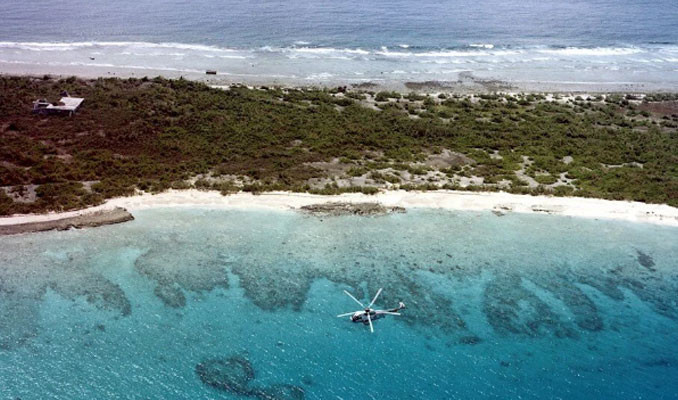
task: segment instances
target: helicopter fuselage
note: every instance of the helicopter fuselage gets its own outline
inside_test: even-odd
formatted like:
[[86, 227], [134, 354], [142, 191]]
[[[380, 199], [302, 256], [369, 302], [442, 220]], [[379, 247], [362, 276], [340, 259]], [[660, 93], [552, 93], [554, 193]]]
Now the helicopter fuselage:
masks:
[[[367, 317], [367, 313], [360, 311], [355, 313], [351, 316], [351, 321], [357, 323], [361, 322], [366, 325], [370, 324]], [[373, 309], [370, 313], [370, 319], [373, 321], [384, 317], [385, 315], [378, 312], [374, 310]]]
[[352, 295], [348, 291], [344, 290], [344, 293], [350, 297], [358, 304], [365, 309], [364, 310], [340, 314], [336, 316], [342, 318], [350, 315], [350, 320], [355, 323], [361, 322], [365, 325], [369, 325], [370, 330], [373, 334], [374, 330], [372, 324], [373, 320], [381, 319], [387, 315], [402, 315], [398, 312], [405, 308], [405, 304], [401, 301], [396, 308], [389, 310], [375, 310], [371, 308], [381, 293], [382, 289], [380, 288], [377, 293], [368, 306], [364, 306], [363, 303], [358, 300]]

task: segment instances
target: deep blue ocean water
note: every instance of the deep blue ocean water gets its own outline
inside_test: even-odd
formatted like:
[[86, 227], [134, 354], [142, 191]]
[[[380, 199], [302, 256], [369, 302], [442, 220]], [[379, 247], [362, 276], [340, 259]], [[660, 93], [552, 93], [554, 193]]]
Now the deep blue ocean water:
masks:
[[[678, 229], [653, 225], [547, 216], [512, 214], [500, 217], [488, 212], [457, 212], [419, 209], [391, 216], [318, 218], [290, 212], [192, 209], [157, 209], [136, 212], [134, 222], [94, 229], [4, 237], [0, 239], [0, 393], [1, 399], [248, 399], [678, 399]], [[347, 289], [365, 301], [381, 286], [385, 290], [376, 305], [391, 308], [401, 300], [408, 304], [402, 316], [375, 321], [375, 332], [335, 316], [357, 307], [341, 290]]]
[[206, 69], [216, 69], [222, 78], [298, 82], [424, 81], [428, 80], [455, 81], [470, 73], [475, 77], [500, 79], [521, 84], [582, 85], [593, 88], [603, 85], [646, 84], [653, 88], [678, 89], [678, 3], [674, 0], [526, 0], [522, 1], [420, 0], [363, 1], [307, 0], [270, 1], [222, 0], [169, 1], [165, 0], [106, 0], [41, 1], [5, 0], [0, 8], [0, 66], [4, 70], [95, 73], [103, 75], [132, 71], [137, 75], [160, 73], [171, 75], [203, 74]]

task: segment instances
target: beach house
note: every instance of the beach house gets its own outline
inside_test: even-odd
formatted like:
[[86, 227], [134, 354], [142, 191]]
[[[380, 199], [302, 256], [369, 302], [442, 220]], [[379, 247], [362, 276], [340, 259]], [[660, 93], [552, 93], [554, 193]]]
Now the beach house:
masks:
[[53, 104], [45, 99], [40, 99], [34, 102], [33, 103], [33, 112], [40, 114], [66, 114], [71, 116], [79, 109], [85, 98], [71, 97], [68, 92], [64, 91], [58, 104]]

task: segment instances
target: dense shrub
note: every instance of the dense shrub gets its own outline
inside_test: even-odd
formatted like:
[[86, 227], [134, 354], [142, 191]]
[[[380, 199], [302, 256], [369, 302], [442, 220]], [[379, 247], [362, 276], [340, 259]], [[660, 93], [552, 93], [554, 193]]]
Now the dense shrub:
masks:
[[[153, 191], [188, 187], [187, 180], [198, 175], [246, 177], [251, 184], [246, 190], [306, 190], [309, 179], [326, 176], [326, 172], [313, 168], [311, 163], [337, 158], [356, 167], [350, 174], [394, 167], [399, 163], [413, 173], [424, 173], [429, 169], [410, 164], [421, 160], [435, 148], [452, 150], [470, 156], [477, 164], [458, 173], [483, 175], [487, 182], [510, 181], [514, 190], [523, 190], [512, 173], [521, 167], [523, 155], [534, 161], [533, 172], [549, 172], [540, 179], [545, 186], [563, 171], [576, 181], [572, 194], [678, 204], [678, 139], [676, 122], [669, 116], [657, 123], [650, 111], [632, 112], [627, 98], [613, 95], [588, 107], [545, 101], [542, 95], [486, 96], [472, 102], [466, 97], [451, 97], [439, 100], [410, 93], [404, 100], [399, 93], [379, 92], [377, 101], [400, 100], [381, 111], [362, 106], [349, 98], [360, 98], [364, 95], [347, 93], [347, 98], [335, 97], [330, 91], [269, 88], [262, 90], [235, 86], [226, 91], [210, 88], [201, 83], [184, 80], [150, 79], [98, 79], [91, 81], [0, 77], [0, 187], [38, 184], [38, 202], [25, 204], [11, 201], [7, 195], [0, 197], [0, 213], [22, 212], [77, 208], [112, 197], [133, 194], [137, 189]], [[73, 117], [42, 117], [30, 114], [31, 102], [37, 98], [53, 96], [63, 90], [87, 98], [81, 111]], [[239, 189], [235, 184], [199, 181], [193, 186], [228, 193]], [[640, 162], [644, 168], [605, 168], [603, 164], [621, 165]], [[381, 154], [379, 163], [366, 163], [369, 154]], [[672, 97], [662, 94], [645, 97], [648, 102]], [[407, 113], [419, 108], [423, 98], [423, 110], [413, 119]], [[89, 192], [78, 183], [84, 181], [94, 181]], [[560, 160], [569, 155], [577, 161], [567, 165]], [[489, 157], [497, 150], [503, 160]], [[555, 189], [557, 195], [569, 189]], [[330, 190], [359, 190], [326, 188]]]

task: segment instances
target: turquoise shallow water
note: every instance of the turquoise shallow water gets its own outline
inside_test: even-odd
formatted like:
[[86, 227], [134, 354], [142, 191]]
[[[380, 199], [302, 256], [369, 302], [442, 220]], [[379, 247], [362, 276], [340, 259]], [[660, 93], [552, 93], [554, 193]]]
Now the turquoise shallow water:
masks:
[[[46, 233], [0, 238], [0, 399], [188, 398], [195, 399], [446, 399], [450, 398], [539, 399], [678, 399], [678, 229], [659, 226], [547, 216], [416, 210], [403, 214], [372, 218], [348, 217], [318, 218], [288, 212], [187, 209], [157, 209], [136, 213], [132, 223], [89, 230]], [[376, 321], [374, 335], [365, 327], [334, 316], [357, 308], [341, 290], [348, 289], [364, 300], [381, 287], [385, 289], [377, 305], [392, 308], [400, 299], [408, 305], [403, 316]]]

